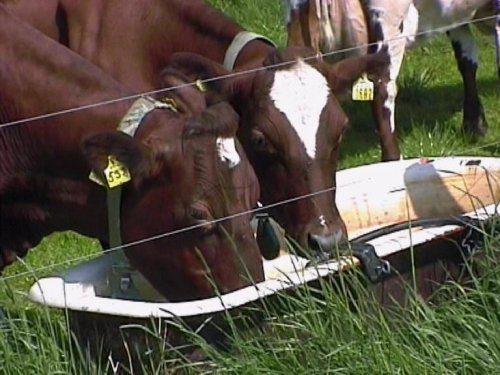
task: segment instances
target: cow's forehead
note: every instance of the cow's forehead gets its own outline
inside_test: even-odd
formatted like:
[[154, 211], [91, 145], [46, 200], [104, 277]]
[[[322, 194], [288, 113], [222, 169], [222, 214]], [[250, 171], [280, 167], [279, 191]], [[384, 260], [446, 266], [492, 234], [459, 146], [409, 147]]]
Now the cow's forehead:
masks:
[[241, 159], [236, 147], [236, 145], [234, 137], [225, 138], [219, 137], [216, 141], [218, 155], [221, 161], [226, 164], [230, 168], [234, 168], [240, 163]]
[[270, 96], [276, 108], [284, 114], [304, 144], [307, 154], [314, 159], [316, 152], [316, 135], [319, 127], [321, 114], [327, 102], [330, 91], [326, 78], [317, 70], [300, 59], [288, 69], [275, 71], [274, 80], [270, 92]]

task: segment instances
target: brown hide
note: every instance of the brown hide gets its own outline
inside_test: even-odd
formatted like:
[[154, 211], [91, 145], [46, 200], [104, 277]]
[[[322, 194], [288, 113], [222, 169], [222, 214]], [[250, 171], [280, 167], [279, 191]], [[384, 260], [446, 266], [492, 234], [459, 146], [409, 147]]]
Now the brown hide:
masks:
[[[225, 52], [236, 35], [244, 29], [227, 17], [201, 0], [139, 0], [126, 2], [119, 0], [60, 0], [60, 7], [68, 23], [60, 29], [62, 34], [65, 29], [69, 30], [67, 37], [69, 47], [94, 62], [113, 76], [136, 91], [153, 89], [163, 84], [169, 86], [175, 83], [160, 80], [160, 72], [174, 52], [194, 52], [219, 63], [223, 62]], [[276, 108], [269, 91], [277, 71], [269, 66], [254, 74], [243, 75], [231, 84], [214, 85], [229, 100], [241, 116], [241, 128], [238, 135], [255, 169], [261, 185], [263, 204], [273, 204], [334, 188], [338, 144], [346, 123], [345, 115], [332, 94], [320, 117], [317, 138], [322, 141], [318, 145], [318, 156], [313, 158], [307, 154], [302, 140], [296, 132], [287, 116]], [[271, 212], [291, 237], [305, 247], [319, 247], [315, 238], [322, 237], [320, 243], [327, 243], [328, 251], [339, 241], [345, 239], [345, 228], [334, 204], [334, 193], [326, 192], [314, 197], [304, 198], [291, 203], [274, 207]], [[239, 72], [249, 68], [261, 68], [273, 61], [290, 61], [290, 68], [301, 59], [311, 55], [311, 50], [297, 50], [289, 49], [280, 52], [262, 40], [254, 40], [246, 45], [236, 59], [235, 70]], [[46, 25], [33, 24], [36, 28], [47, 29]], [[318, 70], [327, 78], [326, 69]], [[191, 112], [196, 110], [195, 106], [186, 109]], [[209, 77], [220, 75], [219, 70]], [[48, 15], [46, 21], [54, 18]], [[294, 83], [300, 84], [297, 78]]]
[[228, 104], [220, 103], [190, 117], [167, 110], [155, 110], [145, 117], [134, 138], [115, 130], [131, 103], [124, 101], [14, 125], [4, 125], [10, 122], [130, 95], [130, 92], [89, 62], [19, 21], [0, 5], [0, 80], [2, 84], [0, 95], [0, 154], [0, 270], [10, 263], [18, 256], [22, 256], [45, 236], [58, 230], [73, 230], [106, 242], [108, 238], [105, 189], [89, 181], [90, 166], [101, 171], [110, 153], [130, 169], [132, 182], [124, 185], [121, 212], [123, 243], [140, 240], [196, 224], [203, 224], [200, 228], [181, 235], [169, 236], [129, 248], [126, 253], [130, 260], [165, 297], [171, 300], [197, 299], [214, 295], [215, 291], [224, 292], [237, 289], [263, 279], [261, 258], [246, 214], [214, 225], [210, 221], [254, 208], [259, 194], [257, 178], [238, 144], [239, 164], [231, 166], [221, 157], [217, 140], [236, 136], [238, 117]]
[[328, 56], [328, 60], [338, 61], [347, 56], [355, 56], [364, 54], [369, 40], [365, 14], [360, 1], [340, 0], [318, 0], [314, 1], [305, 1], [296, 8], [289, 10], [287, 26], [287, 46], [310, 46], [316, 51], [328, 52], [357, 47], [346, 53], [336, 53]]

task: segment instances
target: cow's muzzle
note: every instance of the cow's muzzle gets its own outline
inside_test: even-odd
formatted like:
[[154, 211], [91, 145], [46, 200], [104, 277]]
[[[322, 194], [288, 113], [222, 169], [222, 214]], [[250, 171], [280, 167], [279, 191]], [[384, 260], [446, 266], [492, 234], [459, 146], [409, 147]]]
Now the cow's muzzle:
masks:
[[317, 253], [323, 253], [330, 254], [336, 250], [340, 246], [347, 243], [347, 238], [342, 230], [338, 230], [338, 231], [324, 235], [308, 233], [308, 245], [309, 249]]

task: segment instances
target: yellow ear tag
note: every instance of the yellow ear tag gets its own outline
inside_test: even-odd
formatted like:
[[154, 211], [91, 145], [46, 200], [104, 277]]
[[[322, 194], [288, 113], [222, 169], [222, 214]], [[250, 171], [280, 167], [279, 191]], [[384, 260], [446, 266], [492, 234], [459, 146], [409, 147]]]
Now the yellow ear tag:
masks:
[[165, 103], [171, 111], [176, 112], [178, 112], [178, 109], [176, 101], [172, 98], [168, 97], [165, 97], [161, 99], [161, 102]]
[[207, 90], [206, 85], [201, 81], [203, 80], [198, 79], [197, 81], [196, 79], [195, 85], [198, 89], [198, 90], [202, 92], [206, 92]]
[[113, 188], [121, 185], [131, 180], [131, 176], [129, 171], [125, 164], [121, 163], [120, 161], [116, 160], [114, 156], [110, 155], [108, 158], [108, 165], [105, 169], [104, 172], [109, 188]]
[[354, 84], [352, 90], [352, 101], [372, 101], [374, 97], [374, 83], [367, 78], [366, 74], [363, 74]]

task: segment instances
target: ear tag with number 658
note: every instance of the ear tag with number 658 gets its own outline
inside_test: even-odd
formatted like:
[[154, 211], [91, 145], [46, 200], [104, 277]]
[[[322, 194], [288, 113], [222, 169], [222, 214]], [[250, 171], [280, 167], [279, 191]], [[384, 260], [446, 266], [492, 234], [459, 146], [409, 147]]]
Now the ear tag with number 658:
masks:
[[373, 82], [368, 79], [365, 73], [354, 83], [352, 90], [352, 101], [372, 101], [374, 96], [374, 86]]

